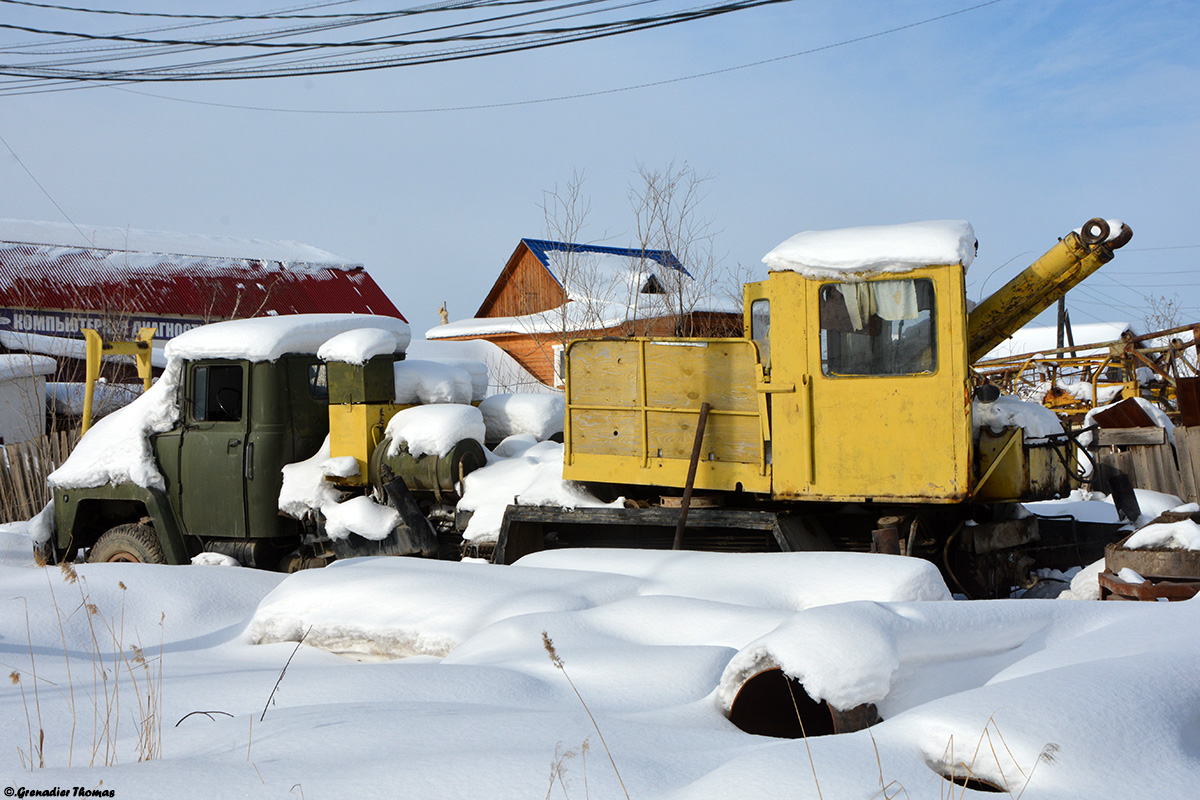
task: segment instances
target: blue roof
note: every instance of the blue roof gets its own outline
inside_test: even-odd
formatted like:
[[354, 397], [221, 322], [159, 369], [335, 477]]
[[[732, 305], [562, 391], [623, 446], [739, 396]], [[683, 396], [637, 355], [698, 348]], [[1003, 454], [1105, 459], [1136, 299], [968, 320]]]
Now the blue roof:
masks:
[[551, 269], [547, 251], [606, 254], [637, 259], [642, 258], [653, 261], [666, 268], [677, 270], [690, 277], [692, 276], [669, 250], [645, 250], [638, 248], [622, 248], [523, 238], [522, 241], [561, 286], [561, 281]]

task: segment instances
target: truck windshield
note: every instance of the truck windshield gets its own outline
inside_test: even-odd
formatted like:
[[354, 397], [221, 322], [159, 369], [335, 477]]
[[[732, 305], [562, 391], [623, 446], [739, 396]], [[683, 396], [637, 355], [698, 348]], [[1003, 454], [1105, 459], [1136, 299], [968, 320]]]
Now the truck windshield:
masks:
[[897, 375], [931, 373], [936, 370], [936, 323], [933, 285], [929, 278], [824, 284], [819, 293], [822, 373], [828, 375], [860, 376], [869, 375]]

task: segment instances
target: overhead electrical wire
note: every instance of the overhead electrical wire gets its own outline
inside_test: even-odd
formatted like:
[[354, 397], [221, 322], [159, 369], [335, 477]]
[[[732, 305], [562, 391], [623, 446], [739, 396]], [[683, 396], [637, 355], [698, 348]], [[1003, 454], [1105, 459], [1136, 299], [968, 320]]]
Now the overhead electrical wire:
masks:
[[[666, 0], [571, 0], [455, 0], [376, 12], [301, 15], [285, 13], [234, 15], [173, 15], [171, 19], [204, 20], [206, 24], [242, 23], [237, 30], [224, 30], [203, 36], [151, 36], [139, 33], [113, 33], [63, 27], [0, 22], [0, 29], [38, 36], [40, 49], [28, 50], [25, 43], [0, 47], [0, 55], [9, 56], [0, 66], [0, 74], [12, 80], [0, 82], [0, 94], [27, 93], [27, 80], [95, 82], [112, 83], [228, 80], [351, 72], [466, 59], [548, 47], [689, 22], [789, 0], [727, 0], [695, 7], [675, 8], [649, 14], [629, 15], [628, 10]], [[383, 23], [434, 12], [456, 14], [444, 23], [357, 37], [311, 39], [314, 34]], [[106, 9], [83, 9], [66, 5], [52, 8], [69, 13], [97, 13]], [[198, 50], [215, 56], [179, 62], [179, 57]], [[287, 24], [245, 28], [244, 22], [283, 21]], [[9, 5], [53, 6], [22, 0], [0, 0]], [[613, 17], [581, 24], [577, 18], [601, 14]], [[62, 46], [65, 41], [90, 43], [87, 48]], [[50, 61], [35, 60], [47, 56], [70, 56]], [[235, 57], [217, 56], [221, 51], [238, 52]]]

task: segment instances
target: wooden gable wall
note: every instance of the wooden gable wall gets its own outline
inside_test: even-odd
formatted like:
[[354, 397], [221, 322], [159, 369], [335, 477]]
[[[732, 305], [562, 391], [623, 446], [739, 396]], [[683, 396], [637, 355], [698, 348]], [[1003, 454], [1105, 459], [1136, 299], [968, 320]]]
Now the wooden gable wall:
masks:
[[521, 242], [475, 315], [476, 318], [521, 316], [557, 308], [567, 301], [565, 291], [530, 250], [525, 243]]

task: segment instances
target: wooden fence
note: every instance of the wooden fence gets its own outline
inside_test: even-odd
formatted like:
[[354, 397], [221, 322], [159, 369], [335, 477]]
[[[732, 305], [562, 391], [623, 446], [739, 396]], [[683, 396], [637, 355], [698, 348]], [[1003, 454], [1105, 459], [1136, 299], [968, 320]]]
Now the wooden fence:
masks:
[[78, 430], [56, 432], [37, 440], [1, 446], [3, 462], [0, 471], [0, 522], [10, 522], [28, 519], [37, 514], [51, 499], [45, 480], [67, 457], [80, 435]]
[[1103, 447], [1093, 455], [1097, 462], [1097, 471], [1091, 488], [1109, 493], [1108, 478], [1116, 472], [1128, 477], [1135, 488], [1148, 489], [1175, 495], [1187, 502], [1200, 502], [1200, 426], [1187, 427], [1179, 426], [1174, 430], [1174, 447], [1163, 438], [1161, 444], [1132, 444], [1119, 451], [1114, 448]]

